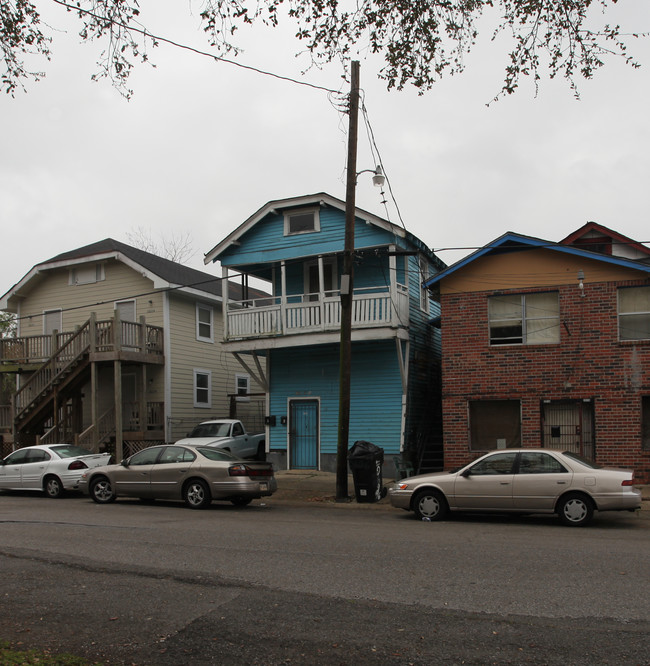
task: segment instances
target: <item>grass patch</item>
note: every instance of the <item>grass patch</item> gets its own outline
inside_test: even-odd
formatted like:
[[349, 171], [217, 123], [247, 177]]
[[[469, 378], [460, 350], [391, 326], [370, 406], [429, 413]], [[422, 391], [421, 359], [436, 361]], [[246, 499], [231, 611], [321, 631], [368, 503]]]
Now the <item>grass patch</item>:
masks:
[[3, 666], [31, 666], [35, 665], [42, 666], [93, 666], [97, 662], [90, 662], [83, 658], [67, 654], [53, 654], [49, 651], [33, 650], [22, 650], [6, 641], [0, 641], [0, 663]]

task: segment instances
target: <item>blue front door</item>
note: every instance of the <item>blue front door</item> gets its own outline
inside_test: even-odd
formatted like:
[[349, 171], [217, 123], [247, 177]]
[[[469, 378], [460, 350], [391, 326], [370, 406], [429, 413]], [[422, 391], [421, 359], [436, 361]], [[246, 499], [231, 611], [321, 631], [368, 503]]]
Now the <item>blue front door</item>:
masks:
[[318, 469], [318, 463], [319, 402], [317, 400], [291, 400], [289, 412], [290, 418], [290, 468], [295, 469]]

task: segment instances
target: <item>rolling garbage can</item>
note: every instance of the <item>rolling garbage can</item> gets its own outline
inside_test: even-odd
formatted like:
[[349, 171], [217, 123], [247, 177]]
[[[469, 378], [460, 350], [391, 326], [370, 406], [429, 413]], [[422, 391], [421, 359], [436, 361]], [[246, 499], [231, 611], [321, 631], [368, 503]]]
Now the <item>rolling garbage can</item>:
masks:
[[369, 442], [358, 440], [348, 451], [348, 461], [353, 477], [356, 499], [357, 503], [369, 503], [379, 501], [385, 495], [382, 480], [382, 468], [384, 457], [383, 449]]

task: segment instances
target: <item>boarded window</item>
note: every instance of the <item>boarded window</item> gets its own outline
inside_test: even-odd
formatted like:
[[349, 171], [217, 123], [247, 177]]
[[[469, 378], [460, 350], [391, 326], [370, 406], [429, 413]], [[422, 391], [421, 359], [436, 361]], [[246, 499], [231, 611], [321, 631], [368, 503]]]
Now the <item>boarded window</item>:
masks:
[[474, 451], [485, 451], [502, 448], [520, 447], [521, 443], [521, 425], [520, 404], [519, 400], [478, 400], [469, 402], [470, 436], [470, 449]]
[[543, 293], [502, 295], [490, 297], [488, 301], [488, 312], [490, 335], [490, 344], [494, 345], [515, 344], [555, 344], [560, 342], [559, 300], [557, 291]]
[[619, 289], [618, 296], [619, 326], [619, 340], [633, 340], [650, 339], [650, 287], [633, 287]]

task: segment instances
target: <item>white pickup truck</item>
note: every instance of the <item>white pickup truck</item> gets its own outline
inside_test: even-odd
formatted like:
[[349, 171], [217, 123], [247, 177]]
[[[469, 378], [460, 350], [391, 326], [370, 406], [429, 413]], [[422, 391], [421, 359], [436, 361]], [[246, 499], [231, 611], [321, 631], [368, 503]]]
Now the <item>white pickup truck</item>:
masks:
[[258, 460], [265, 460], [265, 433], [254, 435], [248, 434], [241, 421], [232, 419], [216, 419], [200, 423], [188, 434], [186, 439], [180, 440], [179, 444], [186, 443], [196, 445], [204, 445], [229, 451], [238, 458], [254, 458]]

